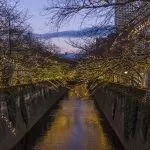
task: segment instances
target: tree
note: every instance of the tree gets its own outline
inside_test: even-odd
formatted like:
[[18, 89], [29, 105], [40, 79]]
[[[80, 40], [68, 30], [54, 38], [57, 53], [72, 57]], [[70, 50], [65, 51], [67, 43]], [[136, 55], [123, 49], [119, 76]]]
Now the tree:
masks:
[[[59, 26], [65, 21], [70, 19], [74, 16], [82, 14], [83, 18], [83, 22], [91, 17], [95, 16], [99, 20], [98, 25], [107, 25], [110, 19], [115, 17], [118, 7], [123, 13], [121, 17], [121, 21], [127, 19], [125, 24], [123, 23], [123, 29], [118, 31], [114, 38], [112, 42], [110, 40], [110, 46], [108, 43], [109, 38], [106, 38], [101, 44], [101, 49], [107, 49], [109, 53], [107, 53], [106, 57], [101, 57], [97, 56], [97, 57], [89, 55], [85, 60], [81, 61], [77, 67], [77, 72], [80, 76], [81, 80], [84, 80], [101, 79], [113, 82], [117, 77], [117, 82], [124, 83], [132, 84], [138, 86], [144, 86], [142, 81], [144, 77], [145, 71], [149, 64], [147, 62], [149, 58], [149, 47], [145, 46], [148, 45], [149, 41], [148, 34], [149, 24], [148, 22], [146, 26], [142, 24], [147, 20], [149, 20], [150, 14], [150, 10], [149, 8], [150, 4], [149, 0], [114, 0], [116, 1], [110, 0], [65, 0], [60, 2], [59, 0], [51, 2], [50, 5], [46, 9], [52, 21]], [[84, 46], [77, 45], [76, 42], [72, 44], [76, 46], [88, 50], [93, 48], [96, 44], [89, 43]], [[131, 10], [129, 6], [133, 6]], [[120, 16], [116, 16], [117, 20]], [[137, 44], [141, 42], [145, 44]]]
[[26, 29], [27, 31], [28, 26], [25, 26], [25, 22], [27, 19], [27, 13], [24, 13], [18, 9], [18, 3], [20, 3], [16, 0], [4, 0], [3, 3], [3, 4], [0, 8], [0, 39], [4, 40], [3, 41], [3, 49], [4, 55], [11, 56], [13, 49], [16, 49], [19, 45], [20, 42], [18, 41], [20, 40], [22, 36], [25, 31]]
[[2, 61], [3, 61], [2, 70], [2, 81], [4, 86], [7, 86], [11, 84], [11, 82], [13, 75], [15, 64], [14, 66], [14, 61], [12, 58], [12, 52], [16, 52], [19, 48], [21, 42], [20, 42], [24, 33], [27, 28], [27, 26], [25, 26], [25, 22], [27, 18], [27, 14], [25, 13], [24, 13], [18, 9], [18, 1], [16, 0], [3, 0], [1, 1], [0, 10], [0, 37], [2, 45], [1, 48], [1, 56], [3, 56]]
[[[136, 0], [127, 0], [125, 1], [117, 0], [77, 0], [53, 0], [49, 2], [49, 7], [48, 5], [45, 9], [50, 17], [51, 22], [54, 22], [57, 27], [58, 27], [65, 21], [72, 18], [73, 16], [82, 14], [83, 18], [82, 23], [86, 19], [90, 20], [88, 19], [95, 17], [99, 20], [98, 24], [102, 23], [103, 24], [108, 24], [109, 21], [111, 21], [111, 18], [114, 17], [115, 13], [114, 13], [116, 8], [130, 4], [132, 5], [133, 4], [134, 9], [132, 13], [139, 11], [140, 9], [149, 5], [149, 0], [140, 0], [142, 1]], [[147, 7], [147, 11], [149, 12], [149, 7]], [[141, 1], [143, 5], [141, 5]]]

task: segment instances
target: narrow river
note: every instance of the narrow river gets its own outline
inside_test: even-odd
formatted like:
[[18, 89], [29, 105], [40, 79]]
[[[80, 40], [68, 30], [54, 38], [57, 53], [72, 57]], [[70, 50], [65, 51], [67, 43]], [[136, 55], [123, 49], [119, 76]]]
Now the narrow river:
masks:
[[[24, 150], [122, 150], [121, 145], [116, 137], [110, 128], [107, 124], [103, 116], [96, 108], [93, 100], [89, 99], [85, 91], [81, 89], [76, 88], [76, 89], [71, 90], [67, 97], [59, 103], [58, 103], [56, 108], [55, 108], [46, 115], [31, 131], [14, 149], [15, 150], [21, 149]], [[23, 148], [19, 147], [23, 145]]]

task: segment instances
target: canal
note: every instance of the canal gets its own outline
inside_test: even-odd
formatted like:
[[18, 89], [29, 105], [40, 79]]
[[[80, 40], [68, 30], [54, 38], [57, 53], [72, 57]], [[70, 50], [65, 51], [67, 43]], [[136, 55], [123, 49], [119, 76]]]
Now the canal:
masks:
[[88, 97], [88, 93], [86, 89], [82, 87], [76, 87], [71, 89], [67, 96], [62, 100], [39, 121], [31, 130], [12, 150], [124, 150], [105, 118], [102, 112], [98, 111], [95, 105], [93, 100]]

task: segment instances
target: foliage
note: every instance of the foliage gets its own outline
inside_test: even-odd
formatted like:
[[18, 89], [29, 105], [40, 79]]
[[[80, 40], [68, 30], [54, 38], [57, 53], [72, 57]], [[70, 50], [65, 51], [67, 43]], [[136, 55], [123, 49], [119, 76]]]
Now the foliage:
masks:
[[45, 42], [41, 41], [34, 36], [30, 29], [29, 25], [27, 25], [26, 21], [28, 18], [27, 13], [22, 12], [19, 7], [17, 0], [0, 0], [0, 15], [1, 13], [0, 20], [1, 24], [0, 25], [0, 65], [0, 86], [2, 87], [18, 85], [22, 84], [39, 83], [37, 82], [56, 80], [61, 80], [62, 84], [64, 84], [66, 79], [66, 71], [69, 66], [69, 64], [61, 59], [55, 54], [58, 48], [52, 43], [46, 44]]
[[124, 31], [119, 33], [116, 37], [114, 41], [111, 46], [108, 46], [106, 50], [106, 45], [102, 43], [102, 44], [101, 48], [96, 51], [100, 51], [104, 49], [105, 49], [105, 55], [93, 55], [91, 51], [90, 54], [85, 55], [86, 57], [78, 63], [77, 67], [76, 68], [76, 72], [80, 75], [80, 79], [85, 82], [89, 82], [92, 80], [102, 80], [106, 81], [113, 82], [140, 87], [145, 87], [146, 74], [147, 74], [149, 66], [150, 66], [149, 52], [150, 48], [149, 45], [148, 30], [150, 26], [150, 22], [148, 18], [143, 18], [137, 25], [129, 24], [129, 27]]

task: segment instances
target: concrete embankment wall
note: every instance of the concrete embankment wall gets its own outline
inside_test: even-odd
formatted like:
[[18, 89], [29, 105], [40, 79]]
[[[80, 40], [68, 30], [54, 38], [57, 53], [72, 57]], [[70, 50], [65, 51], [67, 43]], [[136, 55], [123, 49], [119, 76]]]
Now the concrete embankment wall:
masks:
[[9, 150], [15, 146], [24, 136], [41, 118], [47, 111], [57, 103], [59, 99], [63, 97], [66, 94], [67, 90], [66, 88], [60, 86], [55, 90], [46, 85], [42, 85], [38, 84], [40, 85], [29, 85], [4, 89], [0, 89], [0, 150]]
[[109, 122], [118, 137], [126, 150], [150, 150], [150, 100], [149, 93], [143, 90], [139, 89], [130, 88], [117, 85], [109, 85], [105, 87], [101, 86], [97, 87], [93, 95], [93, 97], [99, 109], [102, 110], [106, 118]]

